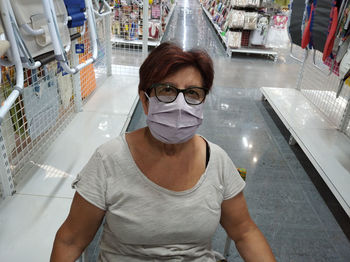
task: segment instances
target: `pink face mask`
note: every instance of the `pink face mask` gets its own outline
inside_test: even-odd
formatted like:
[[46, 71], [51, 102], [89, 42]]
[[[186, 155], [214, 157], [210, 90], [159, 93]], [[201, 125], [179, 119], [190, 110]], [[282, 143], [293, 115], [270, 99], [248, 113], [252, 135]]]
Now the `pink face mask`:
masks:
[[149, 100], [149, 105], [147, 119], [147, 124], [152, 135], [158, 140], [167, 144], [176, 144], [183, 143], [191, 139], [195, 135], [196, 131], [201, 124], [203, 119], [203, 103], [198, 105], [191, 105], [187, 104], [182, 93], [181, 92], [173, 103], [165, 103], [161, 102], [155, 97], [150, 97], [146, 94]]

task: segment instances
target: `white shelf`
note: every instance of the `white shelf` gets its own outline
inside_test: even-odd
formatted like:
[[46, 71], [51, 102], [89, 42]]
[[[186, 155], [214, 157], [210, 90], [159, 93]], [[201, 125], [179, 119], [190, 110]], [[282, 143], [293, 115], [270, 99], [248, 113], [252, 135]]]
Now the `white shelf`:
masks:
[[[168, 25], [170, 19], [173, 14], [175, 7], [176, 3], [174, 3], [165, 21], [166, 24], [165, 29], [160, 40], [148, 39], [148, 46], [157, 47], [161, 42]], [[143, 40], [126, 40], [117, 36], [113, 35], [111, 38], [112, 45], [113, 43], [122, 44], [128, 44], [142, 46], [143, 44]]]
[[[122, 44], [127, 44], [138, 45], [142, 46], [143, 44], [143, 40], [126, 40], [122, 38], [116, 36], [112, 36], [111, 39], [112, 45], [113, 43]], [[150, 40], [149, 38], [148, 42], [148, 46], [154, 46], [154, 47], [159, 45], [160, 43], [160, 41], [158, 40]]]
[[350, 215], [350, 139], [343, 133], [337, 130], [336, 126], [325, 119], [318, 109], [298, 90], [289, 88], [262, 87], [261, 90], [263, 94], [304, 152], [307, 156], [348, 215]]
[[221, 39], [222, 43], [223, 43], [228, 55], [228, 56], [232, 57], [232, 53], [245, 53], [258, 54], [271, 55], [275, 57], [275, 61], [277, 60], [278, 52], [268, 48], [239, 48], [235, 49], [233, 48], [229, 48], [227, 42], [227, 38], [226, 36], [222, 36], [222, 31], [220, 27], [212, 20], [212, 17], [209, 12], [205, 9], [203, 5], [201, 4], [202, 9], [211, 23], [214, 27], [216, 29], [217, 33]]
[[250, 48], [240, 48], [236, 49], [230, 48], [231, 55], [233, 53], [244, 53], [261, 54], [272, 55], [276, 57], [278, 54], [277, 52], [272, 49], [268, 49]]

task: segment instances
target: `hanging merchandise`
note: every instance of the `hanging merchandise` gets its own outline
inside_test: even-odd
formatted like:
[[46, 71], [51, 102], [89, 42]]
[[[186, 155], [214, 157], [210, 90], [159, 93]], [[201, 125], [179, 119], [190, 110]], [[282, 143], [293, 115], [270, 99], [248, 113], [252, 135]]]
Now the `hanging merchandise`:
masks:
[[348, 49], [347, 52], [344, 56], [340, 64], [339, 69], [339, 75], [342, 79], [349, 70], [350, 68], [350, 53]]
[[64, 109], [67, 109], [70, 104], [71, 99], [73, 95], [73, 90], [72, 79], [70, 74], [66, 74], [60, 69], [58, 69], [62, 72], [57, 74], [58, 87], [59, 93], [61, 100], [62, 105]]
[[[332, 1], [332, 8], [330, 18], [328, 34], [324, 50], [323, 56], [323, 60], [325, 64], [331, 64], [330, 69], [334, 68], [334, 65], [338, 65], [342, 60], [346, 53], [347, 52], [350, 40], [349, 37], [349, 28], [350, 18], [349, 14], [350, 0], [345, 0], [343, 1]], [[336, 15], [338, 15], [337, 24], [334, 21]], [[339, 72], [332, 71], [339, 76]]]
[[64, 0], [64, 1], [68, 14], [71, 18], [72, 19], [68, 21], [68, 27], [71, 28], [83, 26], [86, 19], [84, 12], [86, 7], [85, 6], [85, 0]]
[[0, 40], [0, 56], [2, 56], [6, 53], [10, 46], [9, 42], [6, 40]]
[[337, 63], [341, 62], [348, 49], [350, 41], [350, 32], [349, 28], [350, 22], [350, 0], [346, 0], [342, 3], [343, 7], [341, 10], [341, 18], [339, 19], [340, 23], [338, 23], [338, 31], [334, 44], [332, 53], [335, 54], [336, 59], [335, 59]]
[[[10, 115], [11, 120], [14, 131], [14, 135], [16, 151], [12, 152], [15, 154], [18, 153], [26, 146], [27, 142], [30, 142], [30, 138], [26, 130], [26, 118], [24, 112], [24, 108], [22, 98], [18, 97], [13, 105], [10, 109], [8, 115]], [[15, 71], [14, 67], [2, 67], [2, 89], [3, 95], [5, 99], [9, 96], [14, 88], [15, 75]], [[27, 69], [24, 73], [24, 79], [30, 79], [30, 76], [27, 74], [31, 71]], [[24, 87], [28, 85], [30, 81], [24, 81]]]
[[285, 8], [289, 8], [288, 7], [290, 3], [290, 0], [274, 0], [274, 3], [281, 7]]
[[121, 31], [120, 22], [116, 20], [112, 25], [112, 32], [117, 35], [120, 36], [121, 36]]
[[161, 14], [160, 9], [160, 4], [154, 4], [156, 5], [152, 5], [151, 8], [151, 19], [160, 19]]
[[231, 2], [231, 6], [234, 7], [246, 7], [248, 3], [248, 0], [232, 0]]
[[340, 82], [338, 88], [338, 92], [337, 90], [336, 97], [338, 97], [339, 96], [345, 84], [348, 87], [350, 87], [350, 79], [349, 81], [350, 73], [350, 49], [348, 49], [346, 54], [344, 56], [339, 66], [339, 72]]
[[59, 105], [57, 89], [57, 82], [46, 71], [45, 75], [41, 81], [37, 81], [37, 74], [35, 70], [32, 70], [32, 85], [24, 88], [23, 93], [23, 101], [25, 114], [26, 116], [29, 133], [32, 140], [36, 139], [54, 125], [59, 115]]
[[[42, 1], [38, 0], [33, 1], [23, 0], [12, 0], [11, 3], [14, 12], [21, 36], [32, 57], [35, 57], [53, 50], [52, 42], [51, 37], [49, 31], [47, 20], [44, 14], [44, 10], [43, 8]], [[70, 44], [70, 36], [69, 31], [67, 25], [67, 11], [64, 2], [60, 0], [53, 0], [54, 8], [56, 12], [57, 28], [61, 37], [62, 43], [64, 47]], [[44, 34], [38, 35], [34, 35], [28, 34], [24, 28], [28, 27], [35, 30], [44, 30]]]
[[160, 29], [161, 31], [161, 26], [159, 22], [155, 21], [150, 21], [149, 26], [149, 37], [152, 39], [159, 39]]
[[247, 7], [255, 8], [260, 6], [260, 0], [247, 0]]
[[267, 35], [266, 43], [266, 47], [273, 48], [288, 48], [290, 44], [290, 40], [288, 34], [287, 28], [288, 16], [282, 15], [274, 15], [272, 21], [273, 25], [270, 28]]
[[[81, 91], [81, 95], [82, 99], [83, 99], [89, 96], [96, 88], [96, 80], [94, 68], [93, 64], [90, 64], [80, 71], [80, 79]], [[86, 54], [84, 58], [84, 56], [79, 56], [79, 63], [83, 63], [82, 62], [87, 60], [88, 59], [93, 55], [90, 54]]]
[[243, 28], [245, 19], [245, 12], [243, 11], [236, 10], [232, 10], [231, 21], [229, 25], [229, 28]]
[[[10, 110], [10, 112], [6, 114], [1, 124], [1, 127], [2, 135], [4, 138], [3, 140], [5, 144], [8, 156], [11, 156], [16, 147], [16, 142], [14, 126], [11, 115], [12, 115], [13, 111], [11, 112]], [[0, 80], [1, 78], [0, 84], [1, 88], [0, 93], [0, 103], [1, 103], [6, 100], [6, 95], [11, 92], [12, 88], [11, 87], [12, 83], [8, 83], [6, 75], [7, 73], [5, 67], [0, 68]]]
[[264, 46], [266, 43], [268, 30], [269, 28], [269, 18], [268, 16], [260, 15], [258, 19], [257, 28], [251, 33], [250, 38], [250, 44], [253, 45]]
[[[80, 77], [81, 95], [82, 99], [83, 99], [89, 96], [96, 88], [96, 79], [95, 75], [94, 64], [90, 64], [84, 68], [80, 71]], [[90, 42], [87, 38], [84, 42], [84, 52], [85, 53], [79, 54], [79, 63], [82, 63], [92, 57], [92, 55], [89, 51], [90, 47]]]
[[242, 32], [233, 31], [229, 31], [227, 35], [228, 46], [231, 48], [235, 48], [236, 49], [241, 47]]
[[256, 12], [245, 12], [244, 17], [244, 25], [243, 29], [248, 30], [255, 30], [257, 25], [258, 15], [258, 13]]
[[301, 46], [303, 49], [307, 47], [309, 44], [309, 48], [311, 49], [313, 45], [312, 36], [313, 27], [315, 11], [317, 0], [308, 0], [307, 7], [306, 6], [307, 14], [307, 21], [305, 21], [305, 27], [303, 33], [302, 39]]
[[0, 57], [4, 55], [9, 48], [10, 47], [10, 43], [6, 40], [3, 38], [2, 37], [3, 33], [4, 35], [4, 31], [3, 29], [1, 19], [0, 21]]
[[338, 20], [338, 12], [340, 5], [340, 1], [333, 0], [332, 3], [332, 8], [330, 16], [329, 26], [327, 39], [324, 47], [322, 60], [325, 61], [327, 57], [329, 57], [331, 54], [333, 49], [334, 41], [335, 40]]
[[[115, 5], [114, 21], [112, 24], [112, 32], [117, 36], [113, 38], [113, 42], [118, 43], [125, 43], [124, 40], [135, 41], [135, 44], [142, 40], [143, 30], [143, 0], [130, 0], [129, 2], [125, 0], [120, 0], [120, 3], [116, 4]], [[166, 17], [171, 14], [174, 7], [171, 0], [153, 0], [148, 9], [149, 23], [149, 39], [155, 40], [159, 41], [165, 32], [167, 23], [170, 20]]]

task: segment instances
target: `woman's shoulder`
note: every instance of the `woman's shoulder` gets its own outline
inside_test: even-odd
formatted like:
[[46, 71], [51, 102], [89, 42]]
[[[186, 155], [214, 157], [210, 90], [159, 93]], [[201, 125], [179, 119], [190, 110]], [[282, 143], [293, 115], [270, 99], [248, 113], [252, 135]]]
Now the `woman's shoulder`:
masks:
[[208, 142], [210, 150], [211, 156], [212, 154], [217, 155], [222, 157], [226, 157], [227, 155], [226, 151], [220, 146], [217, 144], [213, 142], [212, 142], [206, 138], [202, 136], [201, 137]]
[[102, 159], [113, 155], [125, 155], [125, 152], [127, 149], [125, 142], [125, 133], [123, 133], [118, 136], [111, 139], [105, 142], [98, 147], [96, 151], [100, 155]]

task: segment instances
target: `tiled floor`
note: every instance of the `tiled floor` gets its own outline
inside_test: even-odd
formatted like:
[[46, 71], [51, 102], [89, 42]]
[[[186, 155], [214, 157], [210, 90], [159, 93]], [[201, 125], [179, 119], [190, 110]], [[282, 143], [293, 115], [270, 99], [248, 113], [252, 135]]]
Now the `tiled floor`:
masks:
[[[320, 180], [318, 175], [298, 147], [290, 147], [286, 140], [288, 133], [267, 103], [261, 101], [261, 94], [258, 88], [264, 86], [294, 87], [300, 65], [286, 55], [281, 55], [276, 63], [263, 57], [249, 57], [242, 55], [227, 58], [221, 44], [213, 32], [197, 1], [179, 0], [165, 39], [176, 42], [187, 49], [197, 47], [206, 49], [213, 58], [216, 72], [214, 87], [205, 104], [205, 118], [199, 132], [211, 141], [220, 145], [226, 150], [237, 166], [246, 168], [248, 172], [245, 193], [251, 215], [268, 240], [278, 260], [284, 262], [308, 261], [346, 262], [350, 261], [350, 243], [343, 232], [350, 228], [349, 218], [341, 215], [341, 210]], [[70, 183], [96, 147], [121, 132], [137, 93], [137, 76], [114, 76], [98, 89], [86, 105], [50, 148], [44, 161], [38, 164], [38, 172], [19, 187], [16, 194], [0, 205], [0, 261], [48, 261], [55, 232], [67, 215], [73, 193]], [[145, 116], [138, 104], [128, 130], [133, 130], [145, 125]], [[219, 251], [223, 251], [226, 235], [219, 227], [213, 241], [213, 247]], [[233, 244], [229, 261], [242, 261]], [[130, 65], [124, 56], [122, 60], [123, 65]], [[120, 59], [113, 57], [113, 61], [116, 65]], [[138, 71], [134, 68], [131, 75], [135, 75]], [[93, 248], [91, 253], [96, 253]]]

